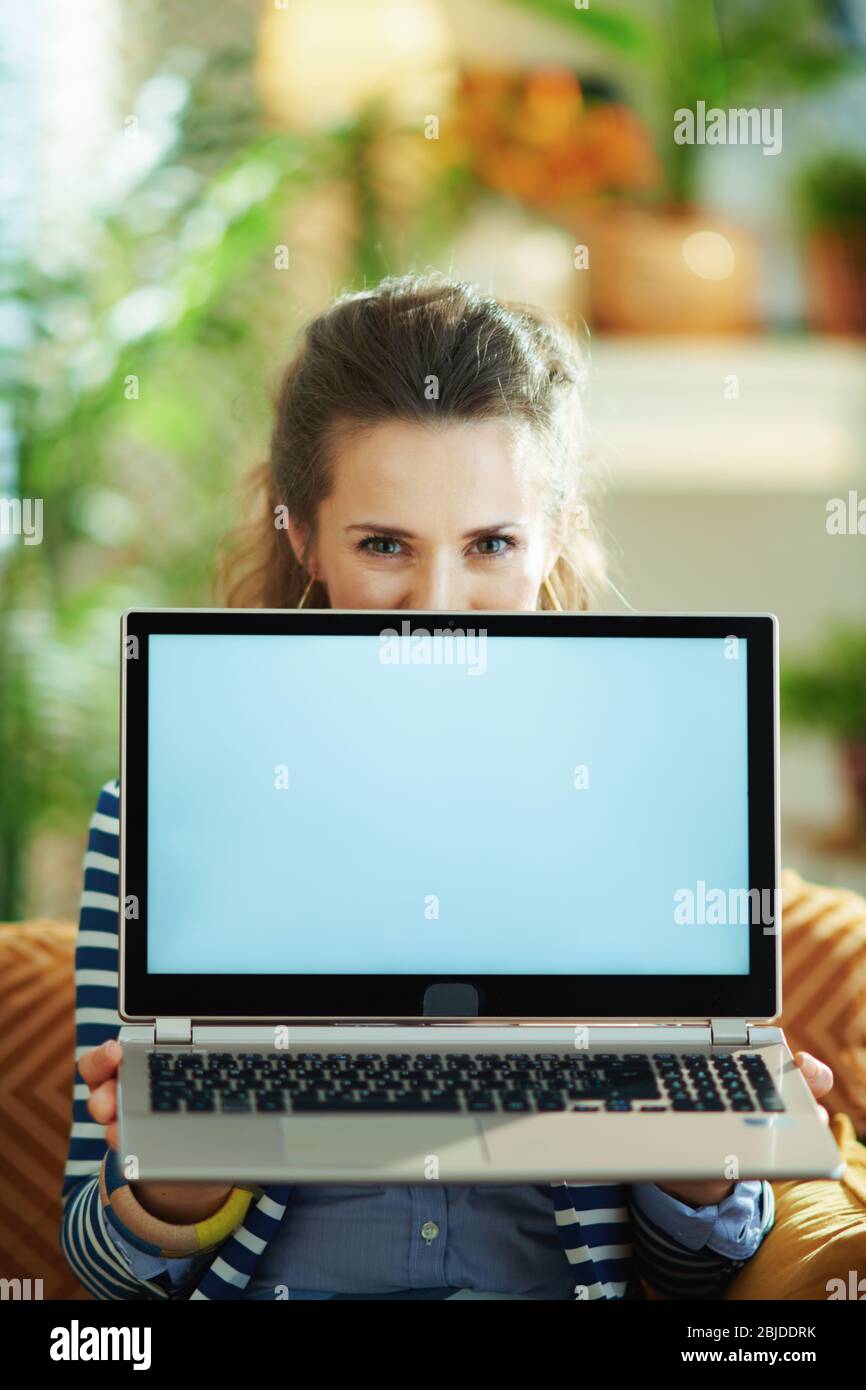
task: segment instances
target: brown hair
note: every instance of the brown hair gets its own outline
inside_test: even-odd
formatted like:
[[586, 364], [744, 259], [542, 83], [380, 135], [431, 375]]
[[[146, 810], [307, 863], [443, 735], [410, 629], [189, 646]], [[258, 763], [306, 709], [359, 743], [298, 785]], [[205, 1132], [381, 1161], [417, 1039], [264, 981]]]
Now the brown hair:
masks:
[[[579, 347], [567, 329], [529, 305], [502, 303], [481, 293], [478, 288], [437, 273], [386, 278], [375, 289], [344, 294], [306, 326], [300, 347], [286, 369], [274, 401], [275, 416], [268, 462], [257, 466], [243, 481], [253, 505], [253, 515], [222, 539], [215, 585], [229, 607], [295, 608], [309, 580], [277, 520], [279, 507], [314, 535], [318, 508], [332, 484], [332, 446], [342, 431], [396, 419], [420, 423], [508, 418], [528, 425], [543, 456], [549, 515], [563, 526], [563, 550], [549, 578], [563, 609], [585, 610], [604, 573], [603, 551], [589, 516], [584, 470], [581, 388], [586, 373]], [[316, 582], [308, 600], [311, 606], [327, 606], [326, 589]], [[550, 605], [542, 590], [542, 607]]]

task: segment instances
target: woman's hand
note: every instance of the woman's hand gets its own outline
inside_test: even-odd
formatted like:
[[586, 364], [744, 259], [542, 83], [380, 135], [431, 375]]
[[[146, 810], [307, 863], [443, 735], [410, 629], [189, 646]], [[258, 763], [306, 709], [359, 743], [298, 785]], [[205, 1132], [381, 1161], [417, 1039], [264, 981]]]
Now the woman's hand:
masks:
[[109, 1039], [100, 1046], [83, 1054], [79, 1061], [79, 1071], [90, 1092], [86, 1108], [97, 1123], [106, 1126], [106, 1141], [111, 1148], [117, 1150], [119, 1146], [119, 1136], [117, 1120], [117, 1074], [122, 1058], [122, 1045], [115, 1039]]
[[[189, 1224], [202, 1220], [216, 1212], [232, 1189], [232, 1184], [208, 1182], [154, 1183], [131, 1182], [130, 1186], [137, 1201], [153, 1216], [172, 1223]], [[97, 1123], [106, 1126], [106, 1143], [117, 1152], [119, 1145], [117, 1098], [117, 1074], [123, 1055], [122, 1045], [115, 1039], [109, 1039], [100, 1046], [83, 1054], [79, 1061], [79, 1071], [90, 1091], [86, 1109]]]
[[[681, 1182], [674, 1185], [656, 1184], [664, 1191], [684, 1202], [695, 1207], [718, 1204], [734, 1190], [734, 1182]], [[798, 1052], [794, 1057], [794, 1064], [801, 1069], [814, 1097], [817, 1101], [832, 1089], [834, 1082], [833, 1073], [829, 1066], [805, 1052]], [[819, 1105], [818, 1110], [823, 1121], [829, 1124], [829, 1116], [825, 1107]]]
[[[829, 1066], [805, 1052], [798, 1052], [794, 1057], [794, 1064], [801, 1069], [814, 1098], [818, 1100], [832, 1090], [834, 1083], [833, 1072]], [[829, 1124], [829, 1115], [825, 1107], [818, 1105], [818, 1111], [823, 1121]]]

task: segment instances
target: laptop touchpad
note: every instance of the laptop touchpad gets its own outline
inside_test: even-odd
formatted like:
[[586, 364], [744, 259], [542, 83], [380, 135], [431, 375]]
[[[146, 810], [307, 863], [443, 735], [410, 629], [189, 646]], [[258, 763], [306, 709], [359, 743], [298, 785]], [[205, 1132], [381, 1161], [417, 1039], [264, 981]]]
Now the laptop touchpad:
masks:
[[459, 1180], [460, 1173], [474, 1174], [489, 1163], [477, 1120], [471, 1116], [380, 1115], [300, 1116], [283, 1118], [284, 1154], [288, 1175], [305, 1170], [319, 1180], [363, 1171], [396, 1181]]

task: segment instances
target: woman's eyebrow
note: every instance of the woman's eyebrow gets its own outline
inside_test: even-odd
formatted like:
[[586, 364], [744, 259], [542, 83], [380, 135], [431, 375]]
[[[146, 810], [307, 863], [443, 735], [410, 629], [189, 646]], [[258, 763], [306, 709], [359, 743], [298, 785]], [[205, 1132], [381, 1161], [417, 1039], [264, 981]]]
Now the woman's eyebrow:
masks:
[[[402, 539], [410, 540], [415, 539], [414, 534], [407, 530], [385, 523], [371, 521], [349, 525], [345, 530], [383, 533]], [[491, 532], [509, 529], [520, 529], [525, 527], [526, 521], [501, 521], [478, 527], [465, 533], [461, 539], [467, 540]]]

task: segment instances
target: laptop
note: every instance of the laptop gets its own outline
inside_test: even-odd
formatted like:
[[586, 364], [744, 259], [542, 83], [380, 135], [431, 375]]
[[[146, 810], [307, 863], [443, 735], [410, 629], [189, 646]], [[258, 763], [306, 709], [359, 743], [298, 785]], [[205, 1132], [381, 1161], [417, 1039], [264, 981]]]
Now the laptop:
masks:
[[120, 972], [119, 1154], [129, 1179], [309, 1183], [625, 1181], [840, 1177], [845, 1165], [775, 1020], [781, 1012], [776, 618], [769, 615], [622, 615], [547, 613], [130, 609], [121, 627]]

